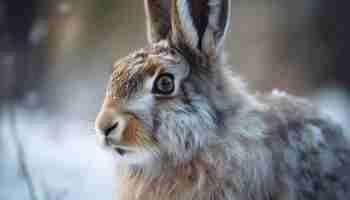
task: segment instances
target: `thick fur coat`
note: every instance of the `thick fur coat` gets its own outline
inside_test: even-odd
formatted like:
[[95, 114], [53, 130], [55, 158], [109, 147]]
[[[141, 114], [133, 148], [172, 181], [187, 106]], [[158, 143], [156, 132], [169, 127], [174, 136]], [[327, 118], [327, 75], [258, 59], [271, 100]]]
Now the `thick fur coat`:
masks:
[[345, 200], [350, 198], [350, 148], [342, 129], [318, 111], [306, 100], [275, 91], [268, 95], [253, 95], [245, 87], [241, 80], [223, 64], [223, 45], [230, 21], [230, 0], [145, 0], [148, 34], [150, 46], [131, 54], [115, 64], [101, 111], [96, 120], [96, 128], [104, 144], [121, 157], [116, 179], [116, 200], [123, 200], [314, 200]]

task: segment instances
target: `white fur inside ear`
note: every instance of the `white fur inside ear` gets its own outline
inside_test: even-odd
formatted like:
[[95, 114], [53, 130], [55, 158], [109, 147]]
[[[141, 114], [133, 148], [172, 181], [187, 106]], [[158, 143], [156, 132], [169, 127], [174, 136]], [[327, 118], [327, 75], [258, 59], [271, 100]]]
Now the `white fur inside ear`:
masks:
[[[222, 52], [224, 44], [224, 40], [229, 28], [231, 15], [230, 8], [231, 4], [229, 0], [228, 3], [228, 10], [227, 17], [225, 23], [225, 27], [220, 27], [221, 21], [220, 23], [220, 18], [222, 14], [223, 10], [222, 8], [223, 4], [222, 0], [212, 0], [208, 2], [208, 4], [210, 8], [209, 13], [208, 25], [203, 38], [202, 41], [202, 46], [205, 52], [207, 53], [211, 53], [213, 46], [211, 45], [214, 45], [216, 55], [220, 55]], [[214, 41], [211, 41], [212, 37], [211, 39], [210, 33], [216, 33], [221, 31], [220, 37], [214, 36]], [[214, 44], [211, 43], [214, 42]]]
[[188, 0], [178, 0], [177, 3], [177, 7], [178, 11], [182, 30], [185, 35], [186, 39], [186, 41], [191, 47], [196, 48], [198, 45], [199, 40], [197, 31], [194, 26], [192, 17], [190, 13], [188, 2]]

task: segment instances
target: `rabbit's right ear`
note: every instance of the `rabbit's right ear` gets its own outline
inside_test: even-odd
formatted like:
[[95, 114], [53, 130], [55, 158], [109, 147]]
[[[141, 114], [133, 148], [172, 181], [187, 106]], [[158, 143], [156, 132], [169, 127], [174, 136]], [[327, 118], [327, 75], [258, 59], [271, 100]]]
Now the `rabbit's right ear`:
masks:
[[229, 27], [230, 21], [230, 10], [231, 0], [172, 0], [171, 22], [172, 26], [171, 31], [172, 35], [171, 36], [172, 43], [180, 48], [190, 48], [190, 49], [201, 53], [213, 60], [221, 60], [224, 44], [225, 37]]
[[171, 19], [170, 15], [171, 5], [171, 0], [144, 0], [145, 4], [145, 9], [147, 24], [147, 29], [148, 41], [151, 43], [155, 43], [167, 38], [171, 28]]

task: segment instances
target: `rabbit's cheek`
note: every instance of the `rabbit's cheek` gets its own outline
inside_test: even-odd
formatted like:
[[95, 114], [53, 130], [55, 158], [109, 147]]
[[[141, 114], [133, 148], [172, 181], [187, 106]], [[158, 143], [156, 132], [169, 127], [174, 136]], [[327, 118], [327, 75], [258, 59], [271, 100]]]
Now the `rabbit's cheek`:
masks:
[[156, 141], [147, 131], [144, 127], [143, 123], [139, 120], [134, 117], [129, 117], [128, 121], [127, 126], [122, 136], [121, 140], [121, 144], [124, 145], [137, 148], [147, 148], [152, 147], [156, 145]]
[[149, 116], [155, 103], [153, 96], [149, 94], [150, 95], [145, 95], [141, 97], [133, 99], [132, 101], [129, 101], [125, 107], [126, 107], [128, 112], [137, 114], [141, 116]]

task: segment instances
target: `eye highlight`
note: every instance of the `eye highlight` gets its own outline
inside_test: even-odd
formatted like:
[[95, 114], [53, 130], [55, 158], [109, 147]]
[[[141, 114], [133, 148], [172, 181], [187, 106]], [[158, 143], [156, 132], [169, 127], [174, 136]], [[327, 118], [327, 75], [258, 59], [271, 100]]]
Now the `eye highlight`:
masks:
[[168, 73], [166, 73], [159, 75], [155, 80], [153, 86], [152, 93], [156, 94], [165, 95], [170, 95], [174, 92], [175, 88], [174, 77], [172, 74]]

